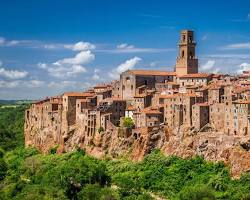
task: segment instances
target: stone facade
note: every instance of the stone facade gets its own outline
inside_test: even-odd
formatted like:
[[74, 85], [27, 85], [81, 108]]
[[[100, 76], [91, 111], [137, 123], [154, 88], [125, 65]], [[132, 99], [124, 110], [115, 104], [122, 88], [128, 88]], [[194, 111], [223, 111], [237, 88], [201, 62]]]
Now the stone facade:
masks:
[[[194, 32], [190, 31], [182, 31], [179, 46], [179, 54], [176, 62], [175, 71], [137, 70], [128, 70], [120, 74], [120, 79], [110, 83], [98, 85], [84, 92], [68, 92], [56, 97], [46, 98], [40, 101], [34, 102], [25, 114], [25, 146], [34, 146], [44, 152], [48, 152], [53, 147], [57, 146], [58, 153], [72, 150], [79, 147], [84, 149], [89, 153], [98, 157], [102, 157], [107, 154], [113, 157], [125, 153], [130, 153], [131, 159], [138, 160], [155, 148], [159, 148], [167, 154], [179, 155], [185, 157], [200, 154], [211, 160], [222, 160], [233, 166], [240, 166], [242, 170], [250, 170], [250, 162], [241, 161], [238, 165], [234, 157], [237, 153], [243, 157], [249, 157], [249, 151], [245, 147], [250, 145], [250, 92], [249, 71], [237, 76], [233, 76], [220, 74], [198, 73], [198, 60], [195, 54]], [[131, 117], [134, 123], [132, 128], [123, 127], [123, 117]], [[233, 173], [241, 171], [234, 169]]]

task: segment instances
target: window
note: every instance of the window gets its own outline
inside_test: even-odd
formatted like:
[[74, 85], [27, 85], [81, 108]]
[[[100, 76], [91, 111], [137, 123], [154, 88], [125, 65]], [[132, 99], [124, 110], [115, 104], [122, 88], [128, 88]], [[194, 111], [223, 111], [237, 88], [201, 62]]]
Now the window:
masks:
[[185, 42], [186, 38], [186, 36], [184, 35], [182, 35], [182, 41]]
[[131, 85], [131, 90], [133, 90], [133, 85]]
[[184, 57], [185, 53], [183, 49], [182, 53], [182, 57]]
[[189, 42], [192, 42], [193, 40], [192, 36], [189, 36]]
[[193, 58], [193, 54], [191, 50], [189, 53], [189, 57], [192, 58]]

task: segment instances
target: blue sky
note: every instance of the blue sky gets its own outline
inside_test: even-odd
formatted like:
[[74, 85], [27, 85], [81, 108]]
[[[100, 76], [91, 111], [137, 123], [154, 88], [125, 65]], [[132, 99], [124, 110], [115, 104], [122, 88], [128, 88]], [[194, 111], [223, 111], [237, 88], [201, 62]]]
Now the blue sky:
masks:
[[59, 94], [64, 91], [83, 90], [95, 84], [110, 81], [118, 77], [119, 73], [127, 69], [144, 69], [173, 70], [178, 49], [177, 45], [180, 29], [191, 29], [195, 31], [197, 44], [197, 55], [199, 59], [200, 71], [209, 72], [231, 73], [235, 74], [250, 68], [250, 1], [246, 0], [229, 1], [223, 0], [217, 1], [213, 0], [207, 1], [190, 0], [186, 1], [149, 0], [145, 1], [139, 0], [104, 0], [74, 0], [70, 1], [62, 0], [45, 0], [5, 1], [1, 0], [0, 5], [0, 99], [37, 99], [47, 96]]

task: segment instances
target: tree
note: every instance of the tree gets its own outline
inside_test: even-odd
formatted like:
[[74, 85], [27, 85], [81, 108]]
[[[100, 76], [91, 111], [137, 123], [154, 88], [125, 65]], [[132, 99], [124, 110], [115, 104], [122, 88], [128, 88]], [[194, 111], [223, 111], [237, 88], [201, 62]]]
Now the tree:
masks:
[[125, 117], [123, 122], [123, 126], [127, 128], [132, 128], [134, 125], [133, 119], [129, 117]]

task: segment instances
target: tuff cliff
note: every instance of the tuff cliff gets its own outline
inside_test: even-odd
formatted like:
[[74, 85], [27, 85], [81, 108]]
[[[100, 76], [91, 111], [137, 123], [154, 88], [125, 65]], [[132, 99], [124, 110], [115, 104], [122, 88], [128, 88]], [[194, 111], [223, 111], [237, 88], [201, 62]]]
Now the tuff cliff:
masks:
[[71, 151], [77, 148], [81, 148], [94, 157], [101, 158], [107, 157], [114, 158], [125, 156], [132, 160], [137, 161], [142, 160], [144, 156], [156, 148], [161, 150], [166, 156], [175, 155], [184, 158], [188, 158], [197, 155], [203, 156], [207, 160], [214, 161], [212, 162], [222, 161], [230, 167], [231, 173], [234, 177], [239, 177], [242, 172], [250, 171], [250, 136], [240, 136], [228, 135], [221, 132], [205, 132], [193, 133], [181, 127], [179, 130], [170, 130], [165, 126], [161, 126], [157, 128], [144, 128], [137, 130], [116, 127], [112, 123], [108, 123], [107, 131], [97, 133], [91, 137], [86, 137], [82, 135], [79, 129], [75, 127], [65, 135], [56, 135], [54, 131], [46, 129], [42, 130], [37, 130], [31, 135], [25, 135], [26, 141], [26, 145], [36, 146], [40, 150], [45, 153], [49, 152], [53, 148], [57, 147], [57, 152], [60, 153]]

